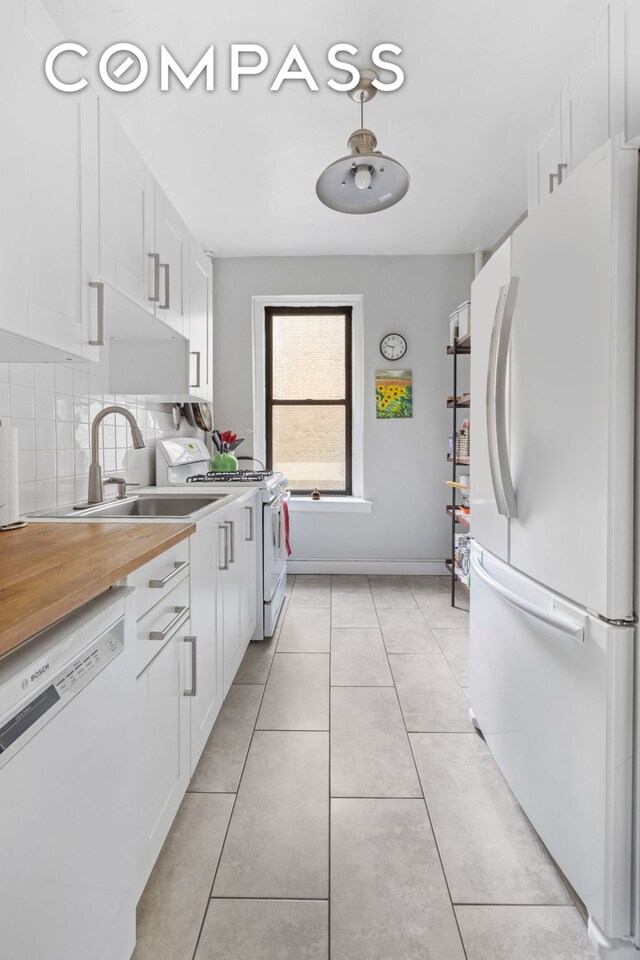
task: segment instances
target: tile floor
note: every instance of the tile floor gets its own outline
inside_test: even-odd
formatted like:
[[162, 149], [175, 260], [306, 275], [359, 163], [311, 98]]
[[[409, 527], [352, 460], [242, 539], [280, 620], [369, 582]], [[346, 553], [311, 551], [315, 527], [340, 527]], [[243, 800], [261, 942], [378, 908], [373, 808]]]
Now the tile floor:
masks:
[[136, 960], [496, 960], [594, 960], [586, 928], [563, 882], [504, 781], [483, 740], [470, 728], [465, 690], [468, 647], [468, 613], [450, 608], [445, 577], [299, 576], [293, 579], [274, 640], [250, 645], [139, 905]]

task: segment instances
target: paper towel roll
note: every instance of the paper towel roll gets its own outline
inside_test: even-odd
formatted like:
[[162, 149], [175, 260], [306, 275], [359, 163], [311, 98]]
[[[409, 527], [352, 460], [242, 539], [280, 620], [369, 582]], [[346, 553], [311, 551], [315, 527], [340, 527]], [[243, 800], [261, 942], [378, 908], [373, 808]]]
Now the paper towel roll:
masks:
[[18, 487], [18, 429], [2, 425], [0, 429], [0, 526], [17, 522], [19, 518]]

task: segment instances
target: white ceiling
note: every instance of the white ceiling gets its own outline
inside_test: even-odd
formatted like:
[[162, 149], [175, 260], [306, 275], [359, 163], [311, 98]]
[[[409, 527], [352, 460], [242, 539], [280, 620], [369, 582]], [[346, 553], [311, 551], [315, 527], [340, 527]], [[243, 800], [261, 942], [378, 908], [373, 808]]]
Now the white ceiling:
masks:
[[[150, 75], [144, 86], [132, 94], [101, 92], [202, 244], [222, 256], [242, 256], [459, 253], [492, 246], [526, 207], [526, 143], [597, 22], [607, 0], [375, 0], [347, 4], [340, 0], [179, 0], [43, 0], [66, 38], [85, 43], [95, 61], [108, 44], [120, 40], [136, 43], [150, 55]], [[376, 132], [379, 148], [405, 165], [411, 175], [410, 193], [394, 208], [366, 216], [349, 216], [326, 209], [315, 197], [315, 180], [326, 165], [347, 153], [346, 139], [359, 125], [358, 106], [345, 95], [329, 90], [326, 50], [338, 41], [351, 42], [361, 50], [360, 65], [367, 65], [371, 48], [382, 41], [395, 42], [403, 48], [404, 86], [395, 93], [380, 94], [365, 111], [365, 124]], [[163, 94], [159, 92], [158, 50], [163, 42], [188, 72], [211, 42], [216, 46], [216, 91], [175, 89]], [[272, 62], [264, 75], [246, 79], [239, 94], [229, 91], [228, 50], [230, 43], [258, 42], [268, 49]], [[269, 92], [269, 85], [292, 43], [298, 43], [321, 88], [314, 94], [301, 82], [286, 83], [278, 93]]]

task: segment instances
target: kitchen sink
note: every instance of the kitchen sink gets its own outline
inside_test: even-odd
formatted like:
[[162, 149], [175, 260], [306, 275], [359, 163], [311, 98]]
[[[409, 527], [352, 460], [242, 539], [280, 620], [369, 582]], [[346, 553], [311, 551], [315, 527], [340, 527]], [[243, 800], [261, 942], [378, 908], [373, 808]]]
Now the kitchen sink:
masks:
[[145, 494], [90, 506], [74, 507], [67, 507], [56, 510], [30, 514], [31, 517], [70, 519], [113, 518], [165, 518], [169, 519], [188, 518], [216, 502], [226, 498], [226, 495], [183, 495], [178, 494], [168, 495]]

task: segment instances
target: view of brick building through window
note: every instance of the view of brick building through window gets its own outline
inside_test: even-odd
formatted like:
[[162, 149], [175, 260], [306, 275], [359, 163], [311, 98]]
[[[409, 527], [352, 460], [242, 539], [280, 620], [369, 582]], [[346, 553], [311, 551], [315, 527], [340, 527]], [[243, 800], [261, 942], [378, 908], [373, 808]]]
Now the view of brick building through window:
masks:
[[267, 451], [269, 466], [287, 475], [292, 491], [305, 492], [318, 488], [322, 492], [350, 494], [351, 451], [351, 309], [334, 307], [326, 310], [319, 308], [272, 308], [267, 311], [266, 327], [267, 357]]

